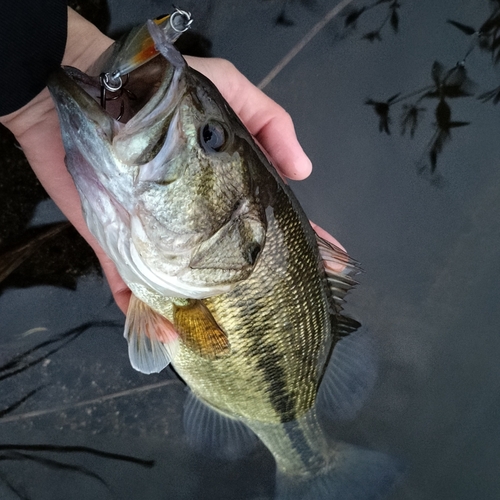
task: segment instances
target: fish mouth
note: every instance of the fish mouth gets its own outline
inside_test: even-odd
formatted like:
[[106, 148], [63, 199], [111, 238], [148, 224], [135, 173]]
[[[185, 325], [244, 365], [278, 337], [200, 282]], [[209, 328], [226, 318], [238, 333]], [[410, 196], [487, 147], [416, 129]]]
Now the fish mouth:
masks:
[[173, 118], [176, 110], [187, 92], [186, 77], [187, 64], [175, 47], [170, 44], [161, 29], [150, 21], [148, 27], [156, 47], [161, 54], [123, 77], [118, 88], [114, 89], [105, 84], [106, 75], [92, 77], [75, 68], [65, 67], [56, 71], [49, 77], [48, 86], [58, 111], [66, 149], [77, 151], [96, 172], [106, 188], [110, 188], [108, 180], [120, 177], [120, 183], [124, 173], [136, 179], [140, 166], [152, 161], [162, 148], [162, 144], [172, 138]]
[[175, 67], [163, 57], [157, 57], [124, 77], [120, 87], [113, 92], [104, 85], [102, 77], [92, 77], [75, 68], [66, 66], [50, 75], [48, 86], [60, 115], [71, 112], [74, 127], [86, 119], [91, 121], [104, 132], [108, 140], [112, 143], [118, 158], [128, 164], [147, 162], [151, 157], [151, 151], [168, 128], [174, 111], [182, 96], [184, 67]]
[[[147, 166], [175, 135], [167, 133], [175, 126], [174, 114], [185, 94], [185, 65], [172, 63], [163, 57], [157, 57], [125, 77], [122, 89], [111, 97], [103, 91], [101, 78], [89, 76], [75, 68], [65, 66], [51, 74], [48, 85], [58, 112], [69, 171], [78, 187], [78, 178], [91, 177], [93, 186], [99, 181], [100, 189], [105, 191], [128, 211], [132, 210], [130, 194], [141, 170], [141, 166]], [[71, 160], [76, 156], [78, 161]]]
[[63, 135], [63, 139], [66, 130], [79, 130], [82, 126], [84, 121], [90, 120], [104, 133], [106, 137], [111, 138], [113, 131], [113, 118], [98, 105], [96, 93], [98, 88], [97, 82], [75, 68], [69, 67], [64, 67], [57, 70], [50, 75], [47, 85], [57, 109], [61, 123], [69, 127], [62, 127]]

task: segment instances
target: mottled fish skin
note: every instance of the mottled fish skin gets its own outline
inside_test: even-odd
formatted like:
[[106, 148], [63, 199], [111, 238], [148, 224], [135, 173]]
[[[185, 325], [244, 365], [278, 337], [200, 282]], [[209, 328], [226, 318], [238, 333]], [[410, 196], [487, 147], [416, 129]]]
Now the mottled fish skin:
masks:
[[217, 322], [227, 335], [231, 349], [230, 354], [214, 361], [200, 356], [181, 346], [173, 365], [190, 387], [208, 403], [227, 414], [265, 422], [286, 422], [301, 416], [312, 407], [327, 357], [333, 343], [328, 292], [314, 234], [305, 216], [290, 192], [277, 176], [264, 176], [267, 187], [274, 183], [275, 197], [266, 212], [268, 225], [265, 245], [252, 275], [228, 293], [203, 300]]
[[[215, 86], [201, 74], [188, 67], [173, 47], [164, 40], [152, 22], [149, 30], [165, 60], [153, 64], [157, 94], [142, 96], [152, 112], [143, 119], [144, 111], [126, 108], [127, 123], [106, 122], [105, 113], [64, 75], [55, 76], [49, 86], [58, 108], [69, 159], [68, 166], [78, 185], [89, 224], [134, 294], [127, 318], [127, 325], [144, 325], [146, 341], [135, 331], [126, 330], [132, 364], [146, 373], [160, 370], [170, 362], [201, 402], [220, 414], [243, 423], [258, 435], [275, 457], [279, 471], [309, 493], [299, 498], [327, 498], [332, 487], [344, 491], [337, 479], [351, 477], [358, 453], [339, 454], [329, 444], [315, 415], [318, 391], [337, 340], [360, 325], [341, 316], [341, 302], [352, 284], [347, 272], [325, 270], [325, 254], [352, 271], [353, 263], [344, 252], [320, 242], [293, 193], [277, 173]], [[203, 143], [205, 126], [222, 127], [223, 146], [210, 151]], [[151, 325], [160, 325], [165, 317], [175, 325], [179, 339], [151, 331]], [[170, 272], [189, 285], [178, 294], [169, 292], [170, 283], [162, 287]], [[91, 160], [103, 150], [109, 157], [109, 165], [101, 166]], [[111, 239], [101, 225], [119, 228], [118, 236]], [[105, 131], [97, 137], [87, 125], [91, 120]], [[376, 469], [382, 461], [372, 454], [364, 461]], [[111, 206], [106, 221], [94, 205]], [[76, 115], [84, 129], [83, 139], [74, 131]], [[88, 84], [84, 77], [72, 75], [73, 79]], [[378, 489], [379, 475], [369, 485]], [[166, 114], [156, 113], [155, 106], [167, 110]], [[123, 177], [111, 180], [116, 169]], [[92, 153], [83, 159], [87, 147]]]

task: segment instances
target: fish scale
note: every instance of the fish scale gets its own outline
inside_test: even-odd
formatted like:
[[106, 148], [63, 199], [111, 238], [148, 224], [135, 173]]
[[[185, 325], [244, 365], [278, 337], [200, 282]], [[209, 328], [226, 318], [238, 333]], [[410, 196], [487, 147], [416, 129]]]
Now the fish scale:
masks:
[[[277, 193], [272, 212], [273, 217], [268, 223], [266, 242], [258, 262], [250, 278], [239, 284], [229, 293], [202, 300], [228, 337], [232, 352], [228, 356], [213, 362], [205, 360], [182, 345], [173, 363], [176, 370], [192, 389], [208, 403], [230, 415], [271, 422], [288, 421], [305, 413], [313, 405], [326, 356], [332, 344], [329, 309], [325, 289], [325, 276], [318, 273], [319, 255], [315, 247], [315, 237], [306, 218], [294, 208], [289, 193], [277, 186]], [[234, 399], [234, 392], [239, 392], [239, 398]]]

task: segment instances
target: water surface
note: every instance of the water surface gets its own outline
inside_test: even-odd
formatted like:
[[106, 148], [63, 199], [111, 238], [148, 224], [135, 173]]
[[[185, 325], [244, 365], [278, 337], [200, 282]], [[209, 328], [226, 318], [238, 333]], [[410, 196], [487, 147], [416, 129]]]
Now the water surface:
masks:
[[[500, 85], [496, 53], [479, 48], [477, 35], [469, 35], [468, 26], [478, 30], [499, 2], [408, 0], [381, 3], [352, 1], [346, 14], [335, 17], [265, 86], [265, 91], [291, 113], [300, 140], [315, 165], [311, 178], [292, 185], [310, 218], [336, 236], [365, 269], [357, 289], [350, 295], [348, 310], [377, 337], [381, 369], [374, 392], [356, 419], [333, 429], [339, 439], [398, 456], [408, 471], [389, 499], [499, 499], [500, 387], [500, 232], [499, 105], [477, 98]], [[181, 420], [186, 389], [171, 371], [152, 376], [135, 373], [128, 363], [126, 344], [121, 335], [124, 321], [94, 263], [79, 242], [72, 250], [61, 238], [75, 241], [64, 229], [48, 247], [40, 247], [5, 281], [0, 298], [2, 326], [0, 357], [0, 497], [7, 499], [119, 498], [126, 499], [272, 499], [275, 462], [264, 447], [235, 463], [198, 455], [188, 447]], [[178, 6], [192, 10], [197, 31], [211, 42], [211, 54], [230, 60], [257, 85], [336, 5], [329, 1], [190, 1]], [[19, 195], [5, 206], [3, 218], [12, 224], [2, 232], [2, 244], [16, 247], [25, 229], [62, 219], [56, 208], [33, 186], [24, 199]], [[129, 2], [111, 0], [109, 32], [117, 32], [171, 9], [161, 1]], [[402, 115], [416, 109], [417, 127], [412, 138], [410, 117], [402, 136]], [[21, 169], [12, 182], [24, 193], [29, 175]]]

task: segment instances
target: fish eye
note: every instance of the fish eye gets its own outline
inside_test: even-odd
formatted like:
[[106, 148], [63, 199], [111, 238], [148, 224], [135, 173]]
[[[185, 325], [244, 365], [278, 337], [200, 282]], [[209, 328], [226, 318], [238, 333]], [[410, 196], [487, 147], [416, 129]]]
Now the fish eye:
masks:
[[216, 152], [220, 152], [226, 144], [226, 132], [224, 127], [220, 123], [213, 121], [208, 122], [200, 128], [200, 136], [199, 138], [201, 146], [209, 153]]

